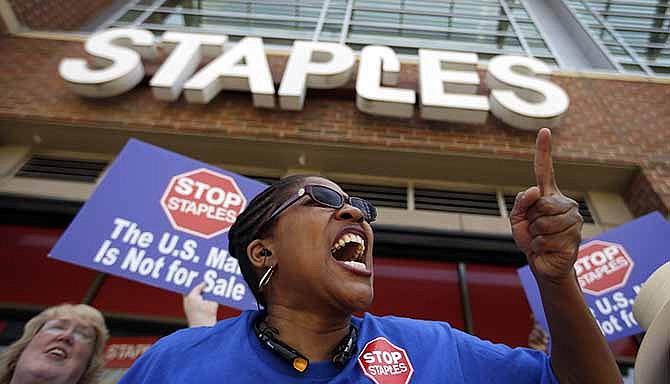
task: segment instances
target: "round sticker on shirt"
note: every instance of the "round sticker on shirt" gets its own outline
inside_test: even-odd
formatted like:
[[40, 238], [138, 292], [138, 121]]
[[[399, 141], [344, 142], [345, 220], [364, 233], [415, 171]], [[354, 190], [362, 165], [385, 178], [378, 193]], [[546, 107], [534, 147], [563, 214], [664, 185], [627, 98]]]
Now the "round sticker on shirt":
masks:
[[408, 355], [404, 349], [393, 344], [384, 337], [379, 337], [368, 342], [363, 349], [358, 359], [358, 363], [365, 375], [371, 379], [375, 384], [408, 384], [414, 370], [409, 359]]

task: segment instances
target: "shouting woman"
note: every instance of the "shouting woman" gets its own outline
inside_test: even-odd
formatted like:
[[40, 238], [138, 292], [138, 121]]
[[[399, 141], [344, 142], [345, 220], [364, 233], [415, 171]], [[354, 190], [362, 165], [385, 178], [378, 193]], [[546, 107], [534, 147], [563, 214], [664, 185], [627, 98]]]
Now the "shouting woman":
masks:
[[376, 219], [376, 209], [366, 200], [348, 195], [333, 182], [321, 177], [294, 176], [283, 179], [269, 187], [252, 201], [230, 230], [230, 253], [238, 259], [243, 275], [264, 310], [243, 312], [239, 317], [223, 320], [213, 326], [183, 330], [161, 340], [139, 359], [124, 377], [121, 383], [290, 383], [294, 382], [385, 383], [619, 383], [621, 379], [613, 357], [582, 297], [573, 269], [581, 237], [582, 220], [575, 202], [561, 194], [554, 180], [549, 129], [538, 132], [535, 160], [536, 185], [518, 194], [511, 216], [512, 231], [516, 244], [526, 255], [540, 289], [553, 343], [552, 358], [538, 351], [492, 344], [454, 329], [445, 323], [366, 314], [360, 318], [352, 315], [369, 306], [373, 298], [373, 231], [370, 224]]

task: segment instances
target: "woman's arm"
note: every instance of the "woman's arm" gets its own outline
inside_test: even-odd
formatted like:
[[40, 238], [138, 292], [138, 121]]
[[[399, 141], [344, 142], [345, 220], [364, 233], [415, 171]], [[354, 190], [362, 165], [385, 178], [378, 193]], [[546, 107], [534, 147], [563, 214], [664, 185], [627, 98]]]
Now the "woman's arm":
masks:
[[535, 159], [535, 171], [537, 186], [532, 187], [518, 195], [510, 217], [514, 239], [517, 245], [525, 254], [539, 287], [552, 341], [552, 368], [561, 383], [603, 383], [609, 384], [622, 382], [615, 360], [606, 342], [586, 304], [574, 273], [574, 267], [581, 239], [582, 219], [574, 201], [562, 195], [556, 184], [551, 153], [551, 132], [547, 129], [541, 129], [537, 137]]
[[604, 338], [584, 301], [582, 293], [575, 278], [570, 277], [561, 282], [538, 281], [544, 308], [550, 330], [552, 342], [552, 366], [556, 375], [561, 383], [621, 383], [622, 379], [614, 358]]

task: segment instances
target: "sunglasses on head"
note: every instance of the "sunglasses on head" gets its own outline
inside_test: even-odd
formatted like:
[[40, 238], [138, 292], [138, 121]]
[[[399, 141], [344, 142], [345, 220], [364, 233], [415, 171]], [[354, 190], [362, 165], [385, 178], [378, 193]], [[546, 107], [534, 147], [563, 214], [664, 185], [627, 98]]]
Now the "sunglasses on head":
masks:
[[308, 196], [316, 203], [322, 206], [336, 209], [340, 209], [346, 203], [356, 208], [362, 212], [364, 219], [369, 223], [376, 221], [377, 213], [376, 208], [371, 203], [364, 199], [357, 197], [348, 197], [341, 194], [332, 188], [320, 185], [306, 185], [298, 190], [297, 193], [292, 196], [271, 214], [266, 223], [270, 223], [285, 210], [303, 197]]

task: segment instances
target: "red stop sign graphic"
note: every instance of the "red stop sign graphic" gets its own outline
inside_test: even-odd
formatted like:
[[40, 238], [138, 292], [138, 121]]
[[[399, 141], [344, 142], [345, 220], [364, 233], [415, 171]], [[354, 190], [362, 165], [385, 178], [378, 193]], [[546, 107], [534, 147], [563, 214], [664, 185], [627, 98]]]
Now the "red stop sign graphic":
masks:
[[583, 291], [592, 295], [601, 295], [624, 286], [626, 283], [634, 265], [633, 261], [621, 244], [597, 240], [582, 245], [579, 250], [578, 259], [574, 265], [579, 283]]
[[379, 337], [367, 343], [358, 358], [358, 362], [365, 375], [377, 384], [407, 384], [412, 376], [414, 370], [405, 349], [396, 346], [383, 337]]
[[207, 169], [202, 168], [174, 176], [168, 185], [161, 199], [160, 203], [173, 227], [178, 230], [209, 239], [224, 232], [228, 231], [239, 215], [244, 209], [247, 202], [245, 197], [233, 178]]

